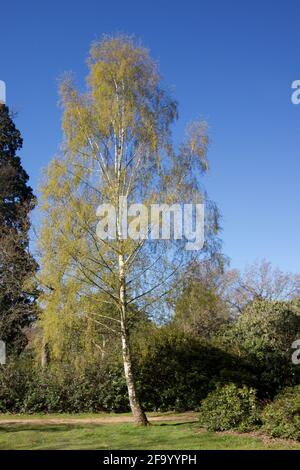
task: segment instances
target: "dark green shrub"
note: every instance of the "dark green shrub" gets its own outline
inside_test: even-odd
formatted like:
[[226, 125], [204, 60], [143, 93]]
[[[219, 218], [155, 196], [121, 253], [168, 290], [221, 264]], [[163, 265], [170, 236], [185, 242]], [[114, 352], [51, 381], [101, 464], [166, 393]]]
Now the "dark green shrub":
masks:
[[39, 369], [29, 357], [24, 360], [17, 360], [0, 368], [0, 412], [7, 412], [18, 413], [23, 412], [30, 413], [71, 412], [69, 413], [108, 411], [123, 412], [129, 410], [127, 389], [121, 364], [90, 364], [80, 370], [75, 369], [72, 364], [61, 364], [47, 368], [43, 370]]
[[26, 357], [26, 358], [10, 361], [5, 365], [0, 366], [0, 412], [4, 413], [7, 412], [19, 412], [22, 407], [24, 398], [33, 379], [33, 374], [30, 365], [31, 359]]
[[162, 411], [174, 410], [179, 411], [199, 409], [199, 403], [210, 391], [214, 390], [217, 383], [223, 383], [234, 382], [240, 385], [245, 383], [252, 387], [255, 383], [255, 377], [244, 365], [242, 360], [214, 347], [208, 342], [179, 332], [173, 329], [161, 328], [161, 330], [148, 339], [147, 349], [140, 356], [136, 367], [141, 396], [144, 405], [147, 410]]
[[232, 383], [222, 387], [220, 386], [214, 391], [208, 394], [201, 404], [199, 421], [201, 425], [212, 431], [223, 431], [233, 429], [237, 429], [242, 431], [246, 431], [254, 428], [259, 423], [258, 414], [258, 404], [255, 390], [244, 386], [241, 389]]
[[292, 352], [291, 347], [293, 341], [299, 337], [300, 325], [300, 314], [292, 302], [285, 302], [257, 301], [247, 307], [236, 322], [220, 331], [215, 339], [215, 345], [227, 352], [237, 356], [247, 363], [257, 377], [256, 387], [260, 399], [272, 399], [282, 388], [299, 384], [300, 380], [300, 369], [292, 363], [291, 356]]
[[274, 437], [290, 438], [300, 440], [300, 386], [291, 387], [284, 390], [276, 397], [274, 401], [265, 407], [262, 414], [263, 429]]

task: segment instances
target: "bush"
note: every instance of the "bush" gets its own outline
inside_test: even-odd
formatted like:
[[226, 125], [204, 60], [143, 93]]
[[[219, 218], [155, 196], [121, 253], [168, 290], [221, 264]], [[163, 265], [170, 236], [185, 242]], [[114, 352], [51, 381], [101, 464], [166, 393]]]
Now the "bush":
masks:
[[299, 386], [287, 388], [276, 397], [274, 401], [265, 407], [262, 414], [263, 429], [273, 437], [291, 438], [293, 439], [300, 440], [300, 384]]
[[18, 360], [19, 361], [12, 361], [5, 365], [0, 366], [0, 413], [11, 412], [19, 412], [22, 407], [24, 397], [26, 396], [29, 385], [32, 379], [32, 374], [26, 360], [22, 361]]
[[129, 410], [127, 389], [121, 364], [104, 365], [100, 364], [92, 364], [77, 371], [71, 364], [60, 364], [41, 371], [29, 357], [24, 360], [16, 360], [0, 368], [0, 412], [20, 413], [21, 412], [32, 413], [71, 412], [69, 413], [106, 411], [123, 412]]
[[273, 399], [282, 388], [299, 384], [300, 378], [300, 369], [293, 365], [291, 359], [291, 346], [293, 341], [298, 338], [300, 327], [300, 314], [292, 302], [286, 302], [257, 301], [252, 304], [241, 314], [236, 322], [220, 331], [215, 339], [216, 346], [244, 360], [253, 371], [257, 378], [257, 382], [254, 387], [257, 391], [259, 398], [264, 399]]
[[212, 431], [224, 431], [232, 429], [237, 429], [243, 431], [247, 431], [252, 429], [259, 424], [258, 402], [256, 396], [256, 390], [244, 386], [241, 388], [232, 383], [222, 387], [220, 386], [214, 391], [208, 394], [208, 396], [202, 401], [200, 411], [200, 424]]
[[216, 384], [234, 382], [239, 385], [246, 384], [254, 387], [255, 378], [244, 365], [242, 360], [212, 346], [208, 342], [163, 326], [157, 333], [148, 338], [146, 350], [139, 354], [139, 359], [136, 365], [138, 384], [140, 388], [142, 403], [147, 411], [172, 411], [199, 410], [199, 402], [206, 397], [208, 393], [215, 389]]

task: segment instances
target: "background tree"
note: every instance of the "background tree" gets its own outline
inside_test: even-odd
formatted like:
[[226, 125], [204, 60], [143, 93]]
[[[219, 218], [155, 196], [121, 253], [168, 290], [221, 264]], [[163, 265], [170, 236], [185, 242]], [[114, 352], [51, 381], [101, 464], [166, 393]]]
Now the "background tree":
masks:
[[175, 313], [174, 317], [172, 321], [177, 328], [185, 333], [206, 338], [213, 337], [221, 326], [229, 322], [230, 318], [230, 310], [227, 303], [223, 300], [224, 278], [224, 268], [225, 258], [220, 256], [217, 263], [212, 263], [211, 260], [205, 260], [201, 262], [192, 263], [185, 272], [180, 283], [180, 288], [176, 290], [175, 297], [173, 300]]
[[274, 268], [270, 262], [263, 260], [246, 267], [242, 273], [238, 270], [228, 270], [223, 277], [223, 292], [222, 296], [231, 307], [233, 312], [240, 313], [249, 305], [254, 301], [258, 300], [275, 301], [286, 301], [295, 299], [300, 296], [300, 274], [294, 273], [284, 272], [278, 268]]
[[32, 190], [28, 184], [28, 176], [21, 164], [20, 158], [15, 154], [22, 148], [22, 139], [20, 133], [16, 128], [11, 117], [7, 106], [0, 104], [0, 248], [0, 338], [7, 343], [8, 352], [20, 352], [26, 344], [26, 339], [23, 328], [30, 324], [35, 317], [35, 308], [33, 304], [34, 293], [27, 291], [25, 285], [36, 270], [36, 264], [29, 251], [29, 230], [30, 226], [29, 215], [35, 204], [35, 200]]
[[[206, 253], [217, 246], [218, 215], [214, 205], [208, 199], [200, 184], [200, 176], [208, 170], [206, 154], [208, 142], [205, 123], [193, 123], [188, 127], [186, 137], [178, 152], [172, 147], [170, 127], [177, 115], [177, 105], [162, 86], [161, 79], [156, 66], [145, 49], [126, 37], [106, 38], [91, 48], [89, 62], [88, 90], [84, 94], [79, 93], [69, 78], [64, 79], [61, 86], [62, 103], [64, 108], [63, 127], [65, 135], [64, 154], [50, 163], [43, 188], [43, 208], [46, 213], [41, 235], [42, 263], [41, 281], [45, 288], [42, 300], [45, 307], [41, 320], [47, 341], [58, 354], [63, 327], [83, 317], [105, 331], [114, 333], [120, 337], [125, 375], [131, 409], [136, 423], [147, 424], [137, 391], [131, 348], [131, 329], [141, 315], [154, 315], [155, 307], [174, 286], [176, 278], [191, 257], [200, 255], [184, 249], [186, 240], [148, 240], [141, 237], [124, 239], [121, 226], [122, 210], [119, 206], [119, 197], [126, 197], [128, 204], [142, 203], [149, 207], [151, 203], [195, 203], [206, 202]], [[99, 239], [96, 235], [97, 208], [101, 203], [108, 203], [117, 208], [114, 240]], [[146, 219], [140, 216], [137, 232]], [[90, 343], [94, 339], [91, 327]]]

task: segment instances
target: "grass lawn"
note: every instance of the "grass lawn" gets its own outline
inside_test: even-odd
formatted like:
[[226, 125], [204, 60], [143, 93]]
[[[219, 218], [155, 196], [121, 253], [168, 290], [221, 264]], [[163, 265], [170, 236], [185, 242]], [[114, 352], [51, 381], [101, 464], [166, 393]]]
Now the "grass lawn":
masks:
[[[280, 440], [274, 440], [255, 435], [227, 433], [216, 433], [204, 431], [196, 422], [182, 422], [182, 420], [167, 422], [160, 421], [147, 428], [139, 428], [129, 423], [89, 424], [61, 424], [37, 423], [33, 421], [29, 424], [18, 423], [10, 424], [5, 424], [1, 422], [9, 417], [15, 419], [14, 415], [1, 415], [0, 420], [0, 450], [11, 449], [17, 450], [22, 449], [99, 449], [109, 450], [126, 449], [164, 450], [207, 449], [296, 449], [300, 450], [300, 443]], [[47, 419], [51, 418], [59, 420], [61, 415], [47, 415]], [[83, 417], [92, 417], [96, 415], [73, 415], [74, 418]], [[29, 416], [34, 419], [41, 418], [41, 415]], [[70, 418], [70, 414], [62, 416], [66, 417]], [[116, 415], [116, 419], [120, 419], [120, 415]], [[20, 419], [25, 417], [20, 415]]]

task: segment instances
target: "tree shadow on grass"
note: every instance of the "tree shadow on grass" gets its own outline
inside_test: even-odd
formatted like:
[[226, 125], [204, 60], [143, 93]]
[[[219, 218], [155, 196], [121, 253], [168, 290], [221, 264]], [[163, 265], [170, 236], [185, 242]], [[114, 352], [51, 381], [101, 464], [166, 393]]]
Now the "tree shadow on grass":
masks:
[[198, 423], [198, 420], [193, 420], [195, 421], [185, 421], [179, 422], [157, 423], [151, 423], [151, 425], [162, 427], [165, 426], [172, 427], [181, 426], [183, 425], [194, 424]]
[[78, 426], [70, 425], [62, 425], [64, 424], [54, 426], [50, 426], [40, 425], [36, 426], [28, 425], [20, 424], [22, 425], [12, 425], [0, 426], [0, 432], [11, 433], [22, 432], [26, 431], [43, 432], [51, 432], [55, 433], [60, 432], [65, 432], [73, 429]]

